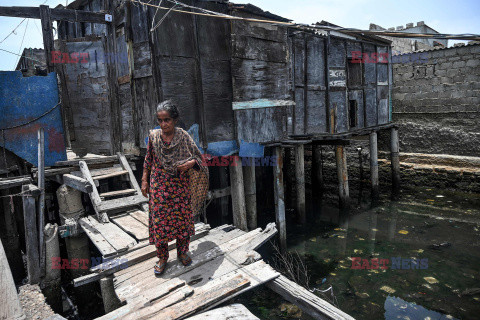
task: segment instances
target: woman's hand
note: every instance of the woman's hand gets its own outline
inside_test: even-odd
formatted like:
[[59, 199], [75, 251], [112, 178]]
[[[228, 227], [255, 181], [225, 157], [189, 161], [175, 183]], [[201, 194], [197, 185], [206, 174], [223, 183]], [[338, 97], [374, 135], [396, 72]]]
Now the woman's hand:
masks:
[[177, 169], [177, 170], [181, 172], [185, 172], [187, 171], [194, 166], [196, 161], [193, 159], [189, 161], [188, 161], [183, 164], [178, 166]]
[[144, 197], [148, 197], [149, 191], [149, 185], [148, 181], [144, 180], [142, 180], [141, 189], [141, 191]]

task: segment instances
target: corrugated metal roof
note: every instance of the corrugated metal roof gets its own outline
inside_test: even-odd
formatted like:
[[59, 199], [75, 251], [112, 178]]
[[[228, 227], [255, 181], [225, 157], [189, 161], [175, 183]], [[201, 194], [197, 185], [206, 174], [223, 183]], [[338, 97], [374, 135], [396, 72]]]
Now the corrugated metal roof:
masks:
[[460, 43], [453, 45], [455, 46], [449, 47], [436, 47], [429, 49], [422, 49], [414, 51], [397, 54], [392, 55], [394, 56], [398, 56], [410, 54], [414, 53], [429, 52], [429, 51], [444, 50], [453, 49], [461, 47], [470, 46], [480, 45], [480, 42], [473, 42], [471, 43], [466, 43], [468, 44]]

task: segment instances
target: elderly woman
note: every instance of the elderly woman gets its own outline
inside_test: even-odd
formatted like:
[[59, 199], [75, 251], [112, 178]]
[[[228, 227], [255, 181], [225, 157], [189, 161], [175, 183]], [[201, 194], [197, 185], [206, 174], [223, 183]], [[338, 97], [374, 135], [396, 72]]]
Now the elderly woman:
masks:
[[176, 239], [177, 257], [184, 266], [188, 266], [192, 261], [188, 254], [190, 238], [195, 233], [194, 224], [194, 216], [200, 208], [208, 191], [208, 169], [202, 162], [202, 156], [194, 141], [186, 131], [176, 126], [179, 116], [177, 108], [171, 99], [158, 104], [156, 114], [160, 129], [151, 131], [149, 136], [142, 180], [142, 192], [144, 196], [149, 196], [149, 243], [155, 245], [159, 261], [154, 267], [154, 274], [159, 275], [164, 272], [169, 255], [168, 248], [168, 242]]

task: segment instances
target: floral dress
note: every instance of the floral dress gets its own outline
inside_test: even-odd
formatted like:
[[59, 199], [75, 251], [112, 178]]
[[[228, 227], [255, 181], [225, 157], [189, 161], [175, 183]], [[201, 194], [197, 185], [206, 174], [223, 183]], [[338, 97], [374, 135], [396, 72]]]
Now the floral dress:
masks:
[[[193, 216], [190, 204], [191, 198], [189, 188], [189, 175], [185, 172], [178, 172], [176, 176], [169, 175], [162, 166], [153, 149], [151, 141], [148, 141], [147, 153], [143, 167], [150, 170], [149, 217], [149, 243], [156, 245], [157, 249], [162, 244], [177, 239], [186, 239], [195, 234]], [[163, 142], [168, 146], [170, 143]]]

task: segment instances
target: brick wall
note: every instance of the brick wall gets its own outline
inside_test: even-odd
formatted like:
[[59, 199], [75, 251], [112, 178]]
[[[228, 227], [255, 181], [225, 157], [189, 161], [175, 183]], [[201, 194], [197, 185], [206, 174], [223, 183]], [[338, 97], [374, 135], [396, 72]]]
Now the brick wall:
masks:
[[[420, 54], [412, 53], [401, 55], [393, 67], [394, 82], [393, 91], [393, 121], [400, 125], [400, 151], [439, 154], [446, 154], [470, 156], [480, 156], [480, 44], [473, 44], [464, 46], [437, 50], [425, 51]], [[380, 148], [388, 151], [388, 141], [382, 139]], [[417, 55], [415, 59], [410, 58]]]

